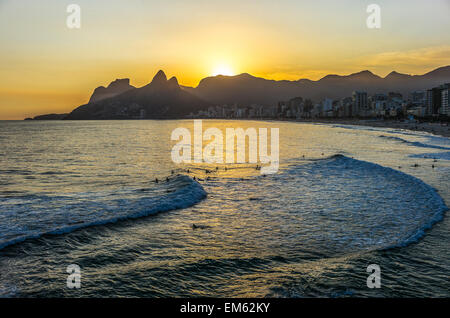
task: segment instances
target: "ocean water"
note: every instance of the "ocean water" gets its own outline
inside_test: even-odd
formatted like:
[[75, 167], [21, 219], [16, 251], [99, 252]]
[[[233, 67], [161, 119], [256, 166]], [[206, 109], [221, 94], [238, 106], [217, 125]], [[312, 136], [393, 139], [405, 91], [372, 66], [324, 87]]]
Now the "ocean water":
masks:
[[[171, 131], [178, 127], [194, 128], [190, 120], [146, 121], [74, 121], [0, 122], [0, 297], [199, 297], [449, 297], [450, 259], [450, 225], [446, 211], [450, 201], [450, 139], [419, 132], [370, 127], [259, 121], [203, 120], [203, 128], [216, 127], [224, 131], [228, 127], [280, 128], [280, 168], [277, 174], [262, 176], [253, 164], [174, 164], [171, 160]], [[371, 289], [366, 286], [368, 264], [378, 264], [381, 269], [381, 289]], [[81, 267], [81, 289], [66, 288], [67, 268], [72, 263]]]

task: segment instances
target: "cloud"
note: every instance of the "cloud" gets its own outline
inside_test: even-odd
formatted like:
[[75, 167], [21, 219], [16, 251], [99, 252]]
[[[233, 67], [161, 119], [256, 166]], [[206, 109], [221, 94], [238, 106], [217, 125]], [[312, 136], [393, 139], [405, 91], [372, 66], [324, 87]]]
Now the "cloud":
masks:
[[450, 63], [450, 45], [445, 45], [443, 46], [437, 46], [405, 51], [397, 51], [385, 52], [368, 56], [362, 59], [363, 64], [370, 67], [383, 66], [395, 67], [402, 66], [412, 66], [429, 67], [449, 65]]

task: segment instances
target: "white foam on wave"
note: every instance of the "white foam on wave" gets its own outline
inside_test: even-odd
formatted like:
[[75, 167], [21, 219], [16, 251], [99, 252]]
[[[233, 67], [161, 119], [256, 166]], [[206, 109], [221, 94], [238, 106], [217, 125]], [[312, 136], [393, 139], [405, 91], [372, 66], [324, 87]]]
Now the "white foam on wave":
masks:
[[[374, 163], [358, 160], [341, 155], [336, 155], [331, 158], [337, 161], [349, 162], [353, 165], [358, 165], [366, 169], [372, 173], [374, 172], [383, 173], [387, 176], [404, 181], [404, 185], [411, 189], [422, 194], [420, 198], [417, 198], [416, 207], [419, 212], [419, 217], [416, 218], [417, 222], [414, 229], [409, 233], [401, 233], [397, 237], [393, 237], [391, 242], [392, 243], [381, 247], [384, 249], [406, 246], [417, 241], [424, 236], [425, 232], [435, 224], [443, 219], [444, 215], [448, 208], [442, 198], [435, 189], [421, 180], [415, 177], [389, 167], [385, 167]], [[405, 207], [403, 206], [398, 206], [399, 212]], [[426, 204], [428, 208], [424, 208]], [[411, 224], [412, 228], [415, 226]]]
[[436, 153], [432, 153], [418, 154], [412, 154], [408, 156], [411, 158], [418, 158], [431, 159], [450, 160], [450, 152], [440, 152]]
[[263, 219], [256, 223], [265, 225], [264, 233], [272, 229], [271, 241], [284, 247], [289, 246], [290, 253], [298, 248], [299, 255], [306, 248], [330, 257], [408, 245], [420, 239], [431, 226], [442, 219], [447, 208], [443, 200], [434, 188], [417, 178], [399, 171], [373, 163], [350, 158], [342, 155], [336, 155], [330, 158], [314, 160], [306, 164], [301, 160], [283, 170], [277, 175], [247, 179], [248, 184], [244, 188], [238, 183], [231, 184], [228, 188], [230, 192], [242, 192], [243, 197], [253, 198], [254, 193], [258, 193], [259, 201], [254, 201], [259, 207], [258, 215]]
[[0, 298], [10, 298], [17, 297], [17, 296], [19, 293], [17, 286], [8, 284], [3, 284], [1, 281], [0, 283]]
[[[139, 189], [130, 190], [122, 192], [123, 198], [113, 199], [119, 193], [93, 193], [73, 194], [67, 197], [61, 196], [52, 197], [35, 195], [23, 198], [1, 198], [2, 211], [0, 211], [0, 249], [10, 245], [19, 243], [29, 239], [35, 239], [45, 235], [57, 235], [71, 232], [78, 229], [98, 225], [113, 223], [128, 219], [134, 219], [172, 210], [186, 208], [194, 205], [206, 197], [207, 193], [199, 183], [188, 176], [180, 175], [167, 182], [160, 182], [161, 189], [139, 193]], [[95, 201], [86, 199], [90, 197]]]
[[417, 141], [409, 141], [399, 137], [393, 136], [380, 135], [380, 138], [384, 138], [387, 139], [401, 142], [407, 144], [411, 146], [425, 148], [437, 149], [446, 150], [450, 150], [450, 147], [428, 143], [421, 142]]

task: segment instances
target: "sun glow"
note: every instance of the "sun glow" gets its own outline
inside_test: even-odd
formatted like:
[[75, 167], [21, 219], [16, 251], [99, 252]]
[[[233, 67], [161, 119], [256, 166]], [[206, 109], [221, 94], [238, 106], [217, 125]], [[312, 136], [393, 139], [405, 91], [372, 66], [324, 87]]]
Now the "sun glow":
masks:
[[234, 75], [234, 72], [230, 66], [225, 64], [219, 64], [214, 67], [212, 74], [214, 76], [221, 75], [230, 76]]

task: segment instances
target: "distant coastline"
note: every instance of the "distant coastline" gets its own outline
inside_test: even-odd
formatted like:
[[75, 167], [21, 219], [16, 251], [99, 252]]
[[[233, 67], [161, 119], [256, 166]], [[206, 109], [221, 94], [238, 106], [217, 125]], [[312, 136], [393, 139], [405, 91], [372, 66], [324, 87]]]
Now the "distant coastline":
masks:
[[158, 71], [150, 83], [141, 87], [131, 86], [129, 78], [116, 79], [108, 85], [96, 87], [88, 102], [75, 108], [68, 114], [53, 114], [35, 117], [36, 120], [55, 119], [85, 120], [96, 119], [169, 119], [202, 117], [209, 118], [288, 118], [293, 119], [340, 118], [375, 118], [398, 119], [414, 116], [426, 121], [430, 117], [435, 117], [439, 120], [450, 117], [450, 109], [447, 96], [450, 89], [450, 65], [441, 67], [422, 75], [401, 74], [394, 71], [384, 78], [378, 76], [367, 70], [342, 76], [330, 74], [317, 81], [303, 79], [296, 81], [276, 81], [252, 76], [247, 73], [231, 76], [219, 75], [202, 79], [197, 87], [190, 87], [179, 85], [177, 78], [173, 76], [169, 80], [163, 70]]
[[448, 96], [450, 88], [450, 65], [438, 68], [422, 75], [413, 75], [401, 74], [394, 71], [383, 79], [367, 70], [343, 76], [328, 75], [318, 81], [301, 80], [297, 81], [275, 81], [255, 77], [246, 73], [234, 76], [224, 76], [220, 75], [203, 79], [196, 88], [179, 85], [176, 76], [168, 79], [163, 70], [158, 71], [150, 83], [142, 87], [132, 87], [128, 78], [116, 79], [107, 86], [100, 86], [95, 89], [88, 103], [77, 107], [67, 114], [47, 114], [25, 120], [140, 120], [144, 119], [163, 120], [192, 119], [225, 119], [302, 122], [383, 127], [427, 132], [438, 135], [449, 137], [450, 107], [448, 103]]
[[49, 114], [39, 115], [32, 118], [25, 118], [25, 120], [61, 120], [68, 116], [68, 113], [64, 113], [66, 114]]
[[[450, 138], [450, 124], [447, 122], [431, 122], [419, 121], [397, 120], [390, 119], [386, 120], [380, 119], [355, 119], [348, 118], [344, 119], [334, 118], [297, 119], [262, 118], [185, 118], [169, 118], [165, 119], [148, 119], [151, 120], [184, 120], [188, 119], [192, 120], [196, 119], [225, 120], [270, 121], [293, 122], [319, 124], [329, 124], [352, 125], [383, 128], [404, 129], [419, 132], [426, 132], [435, 135]], [[25, 120], [36, 120], [40, 121], [45, 120], [61, 120], [64, 118], [55, 118], [55, 115], [63, 116], [68, 114], [49, 114], [51, 115], [45, 115], [37, 116], [34, 118]], [[137, 119], [128, 119], [132, 121]]]

